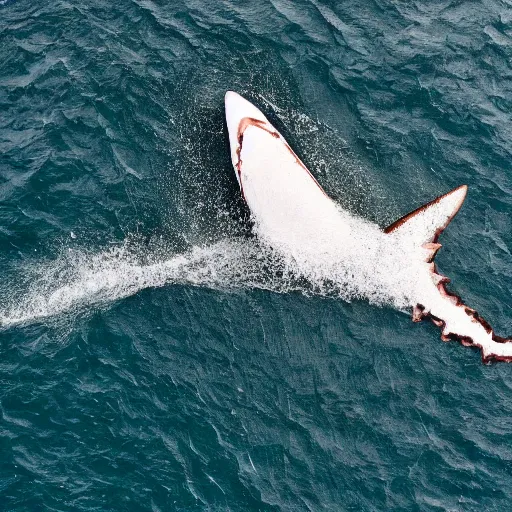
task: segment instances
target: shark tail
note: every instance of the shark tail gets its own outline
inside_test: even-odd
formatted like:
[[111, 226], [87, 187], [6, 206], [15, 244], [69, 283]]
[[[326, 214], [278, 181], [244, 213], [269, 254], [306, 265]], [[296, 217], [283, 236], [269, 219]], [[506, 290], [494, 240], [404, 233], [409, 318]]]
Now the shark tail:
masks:
[[496, 335], [488, 322], [475, 310], [466, 305], [459, 296], [448, 290], [446, 286], [451, 280], [439, 273], [433, 260], [441, 247], [438, 238], [461, 207], [467, 192], [467, 186], [461, 186], [404, 216], [384, 230], [392, 236], [397, 237], [414, 247], [421, 247], [421, 257], [423, 257], [432, 282], [429, 304], [417, 304], [413, 307], [412, 318], [416, 323], [428, 317], [441, 331], [441, 339], [445, 341], [456, 340], [465, 346], [480, 348], [483, 363], [489, 363], [498, 361], [512, 362], [512, 338], [506, 338]]

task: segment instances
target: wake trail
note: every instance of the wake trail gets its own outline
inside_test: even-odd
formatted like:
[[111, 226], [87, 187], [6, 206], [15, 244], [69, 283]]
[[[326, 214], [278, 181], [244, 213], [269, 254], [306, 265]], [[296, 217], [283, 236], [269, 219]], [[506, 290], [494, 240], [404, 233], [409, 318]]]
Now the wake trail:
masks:
[[4, 328], [38, 321], [59, 315], [78, 313], [88, 308], [108, 304], [135, 294], [144, 289], [180, 284], [216, 289], [231, 290], [239, 288], [263, 289], [281, 293], [296, 291], [304, 293], [322, 293], [320, 285], [315, 292], [314, 286], [300, 282], [292, 266], [286, 265], [269, 249], [261, 245], [255, 239], [223, 240], [209, 245], [193, 247], [185, 252], [168, 256], [147, 254], [147, 248], [122, 246], [94, 254], [84, 251], [70, 250], [55, 260], [44, 262], [33, 262], [25, 266], [20, 273], [25, 274], [25, 283], [20, 285], [6, 284], [0, 288], [2, 309], [0, 309], [0, 326]]

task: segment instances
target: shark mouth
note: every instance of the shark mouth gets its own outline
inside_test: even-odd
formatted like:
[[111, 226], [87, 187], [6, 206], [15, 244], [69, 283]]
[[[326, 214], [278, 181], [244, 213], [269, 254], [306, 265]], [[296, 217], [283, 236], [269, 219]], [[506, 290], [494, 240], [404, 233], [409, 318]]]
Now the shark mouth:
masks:
[[500, 344], [512, 343], [512, 338], [507, 338], [496, 335], [488, 322], [474, 309], [466, 305], [462, 300], [460, 296], [447, 289], [446, 285], [450, 282], [449, 278], [440, 274], [437, 270], [435, 263], [430, 263], [432, 280], [437, 283], [437, 288], [441, 296], [455, 306], [465, 313], [471, 322], [478, 324], [485, 330], [490, 339], [485, 343], [479, 342], [479, 338], [461, 334], [447, 330], [447, 322], [440, 317], [426, 310], [425, 306], [419, 303], [414, 306], [412, 312], [412, 318], [413, 322], [420, 322], [425, 319], [430, 319], [435, 325], [441, 329], [441, 338], [443, 342], [456, 341], [460, 342], [464, 346], [477, 348], [481, 350], [482, 363], [503, 362], [512, 362], [512, 344], [507, 346], [503, 345], [503, 350], [493, 350], [489, 342]]
[[[446, 330], [447, 322], [441, 318], [429, 312], [425, 311], [425, 307], [420, 303], [413, 307], [412, 318], [413, 322], [420, 322], [424, 319], [430, 319], [435, 325], [441, 329], [441, 338], [443, 342], [456, 341], [460, 342], [464, 346], [478, 348], [481, 352], [482, 362], [487, 364], [494, 362], [512, 362], [512, 345], [504, 345], [512, 342], [512, 338], [507, 338], [496, 335], [488, 322], [474, 309], [464, 304], [460, 296], [450, 291], [445, 286], [450, 282], [449, 278], [438, 273], [435, 263], [431, 262], [431, 267], [432, 279], [437, 282], [437, 287], [441, 295], [466, 314], [471, 322], [478, 324], [482, 327], [490, 338], [486, 343], [480, 342], [478, 338], [455, 333]], [[495, 344], [504, 344], [498, 350], [489, 343], [489, 341]]]
[[[351, 217], [348, 228], [342, 222], [349, 214], [342, 214], [281, 135], [259, 109], [237, 94], [229, 91], [225, 98], [226, 117], [233, 164], [242, 194], [255, 220], [269, 232], [270, 244], [283, 253], [295, 257], [309, 243], [309, 252], [302, 259], [309, 259], [310, 267], [315, 265], [315, 254], [311, 247], [321, 253], [328, 253], [341, 230], [345, 246], [355, 243], [352, 229], [357, 220]], [[463, 185], [439, 197], [402, 217], [386, 228], [375, 233], [377, 256], [372, 260], [377, 268], [386, 257], [389, 271], [403, 267], [410, 273], [402, 286], [415, 323], [428, 318], [441, 329], [442, 341], [458, 340], [463, 346], [480, 348], [483, 363], [497, 361], [512, 362], [512, 339], [497, 336], [488, 323], [473, 309], [464, 304], [461, 298], [446, 288], [450, 280], [438, 272], [433, 259], [441, 247], [438, 238], [462, 206], [468, 189]], [[372, 249], [371, 244], [364, 245], [350, 253], [352, 269], [359, 249], [361, 254]], [[355, 231], [367, 229], [368, 222], [361, 220]], [[388, 303], [396, 304], [400, 301], [390, 293]], [[374, 268], [376, 279], [375, 288], [380, 286], [378, 269]], [[377, 253], [383, 247], [391, 248], [388, 254]], [[379, 237], [387, 237], [379, 246]], [[337, 233], [328, 230], [336, 225]], [[260, 229], [259, 235], [267, 235]], [[405, 253], [407, 261], [402, 260]]]

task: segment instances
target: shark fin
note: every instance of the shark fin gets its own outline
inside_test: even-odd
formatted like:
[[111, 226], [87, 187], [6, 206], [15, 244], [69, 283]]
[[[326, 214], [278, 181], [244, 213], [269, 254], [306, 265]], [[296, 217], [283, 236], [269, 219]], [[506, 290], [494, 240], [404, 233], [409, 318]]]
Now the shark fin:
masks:
[[467, 192], [467, 186], [463, 185], [439, 197], [404, 216], [393, 223], [384, 230], [385, 233], [389, 233], [399, 237], [406, 236], [410, 238], [419, 245], [425, 246], [433, 251], [432, 258], [439, 247], [437, 240], [439, 236], [456, 214], [462, 205]]

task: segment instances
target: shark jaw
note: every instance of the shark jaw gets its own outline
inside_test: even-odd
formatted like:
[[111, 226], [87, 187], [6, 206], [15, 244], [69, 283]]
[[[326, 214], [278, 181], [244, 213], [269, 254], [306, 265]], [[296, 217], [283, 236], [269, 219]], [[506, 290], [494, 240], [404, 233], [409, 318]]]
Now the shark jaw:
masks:
[[429, 317], [441, 330], [442, 341], [459, 340], [463, 345], [479, 348], [484, 362], [501, 361], [512, 362], [512, 340], [496, 336], [489, 324], [474, 310], [465, 305], [460, 298], [445, 287], [450, 280], [437, 272], [434, 259], [441, 246], [437, 240], [461, 207], [467, 192], [467, 186], [463, 185], [409, 213], [383, 230], [376, 225], [350, 214], [342, 209], [331, 200], [285, 140], [260, 110], [235, 92], [228, 91], [224, 99], [232, 162], [242, 194], [252, 214], [255, 233], [263, 243], [268, 245], [302, 276], [317, 282], [323, 280], [335, 283], [348, 291], [352, 297], [368, 299], [372, 303], [410, 309], [415, 323]]

